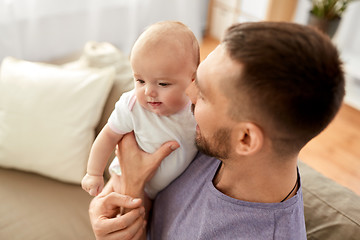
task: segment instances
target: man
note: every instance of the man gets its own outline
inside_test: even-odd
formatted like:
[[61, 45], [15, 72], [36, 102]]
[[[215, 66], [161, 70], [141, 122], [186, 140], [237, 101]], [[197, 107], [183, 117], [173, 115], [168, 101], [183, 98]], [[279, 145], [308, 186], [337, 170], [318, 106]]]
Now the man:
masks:
[[[289, 23], [258, 22], [234, 25], [228, 29], [221, 43], [198, 67], [197, 80], [188, 87], [188, 94], [194, 106], [194, 115], [197, 123], [196, 142], [200, 152], [185, 172], [157, 196], [153, 204], [148, 236], [152, 239], [306, 239], [300, 176], [297, 169], [298, 153], [306, 143], [322, 131], [334, 117], [339, 110], [344, 94], [344, 79], [340, 61], [337, 51], [328, 38], [315, 30], [305, 26]], [[108, 193], [116, 182], [112, 178], [108, 188], [102, 195], [94, 199], [90, 208], [90, 215], [95, 233], [98, 239], [138, 239], [143, 231], [145, 211], [140, 200]], [[177, 147], [176, 143], [167, 143], [153, 155], [146, 154], [138, 150], [131, 135], [126, 137], [120, 145], [120, 152], [127, 155], [124, 159], [135, 159], [139, 161], [124, 161], [126, 185], [133, 188], [132, 196], [146, 199], [141, 189], [163, 157]], [[133, 209], [123, 216], [115, 217], [115, 210], [120, 207]], [[149, 205], [145, 204], [148, 211]]]

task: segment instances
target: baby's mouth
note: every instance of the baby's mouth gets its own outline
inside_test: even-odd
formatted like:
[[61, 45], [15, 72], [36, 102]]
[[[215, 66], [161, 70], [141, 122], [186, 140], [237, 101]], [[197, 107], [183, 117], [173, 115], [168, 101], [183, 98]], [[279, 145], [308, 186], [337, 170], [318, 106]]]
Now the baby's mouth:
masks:
[[148, 102], [149, 105], [153, 107], [157, 107], [161, 105], [163, 103], [159, 102]]

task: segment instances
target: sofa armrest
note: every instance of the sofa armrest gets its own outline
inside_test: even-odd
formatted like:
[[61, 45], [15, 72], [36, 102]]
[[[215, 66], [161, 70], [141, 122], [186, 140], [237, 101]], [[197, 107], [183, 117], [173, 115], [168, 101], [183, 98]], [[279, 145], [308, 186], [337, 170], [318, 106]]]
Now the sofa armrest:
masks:
[[307, 234], [308, 240], [317, 239], [335, 240], [342, 239], [359, 239], [360, 233], [360, 196], [346, 188], [325, 177], [304, 163], [300, 161], [299, 166], [302, 178], [302, 184], [304, 203], [304, 210]]

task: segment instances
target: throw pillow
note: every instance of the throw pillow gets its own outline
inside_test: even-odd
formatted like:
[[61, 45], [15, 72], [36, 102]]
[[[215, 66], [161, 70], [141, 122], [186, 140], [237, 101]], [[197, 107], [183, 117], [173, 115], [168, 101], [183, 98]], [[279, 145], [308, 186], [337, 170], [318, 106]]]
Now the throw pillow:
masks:
[[86, 171], [88, 157], [95, 133], [95, 128], [99, 121], [106, 100], [113, 83], [115, 72], [114, 68], [96, 69], [87, 68], [74, 70], [54, 65], [24, 61], [8, 57], [2, 61], [0, 73], [0, 167], [12, 168], [34, 172], [60, 180], [73, 183], [80, 183], [82, 178]]

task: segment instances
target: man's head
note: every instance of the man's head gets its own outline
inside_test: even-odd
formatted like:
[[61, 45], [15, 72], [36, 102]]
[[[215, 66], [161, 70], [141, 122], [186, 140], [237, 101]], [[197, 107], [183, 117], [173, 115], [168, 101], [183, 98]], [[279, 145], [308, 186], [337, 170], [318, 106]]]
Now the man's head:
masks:
[[199, 48], [198, 43], [194, 35], [188, 27], [178, 22], [167, 21], [157, 23], [152, 25], [143, 33], [140, 36], [135, 43], [132, 50], [130, 60], [134, 75], [136, 96], [140, 104], [146, 109], [161, 115], [171, 115], [183, 109], [187, 103], [188, 99], [185, 94], [185, 90], [195, 76], [196, 70], [199, 63]]
[[[258, 22], [234, 25], [228, 29], [220, 46], [199, 66], [197, 84], [201, 94], [214, 102], [213, 107], [221, 101], [224, 109], [211, 109], [218, 111], [217, 116], [224, 113], [226, 117], [208, 130], [214, 129], [219, 131], [208, 132], [200, 119], [197, 139], [200, 145], [212, 145], [219, 132], [230, 131], [227, 145], [235, 151], [247, 150], [252, 149], [247, 143], [252, 139], [256, 150], [267, 139], [274, 152], [281, 156], [297, 154], [306, 143], [324, 129], [335, 116], [341, 104], [344, 94], [344, 77], [337, 51], [328, 37], [313, 29], [305, 26], [289, 23]], [[196, 102], [195, 118], [202, 118], [196, 114], [202, 111], [204, 104]], [[241, 139], [235, 129], [239, 128], [243, 138], [241, 146], [231, 146]], [[213, 95], [206, 96], [206, 90]]]

